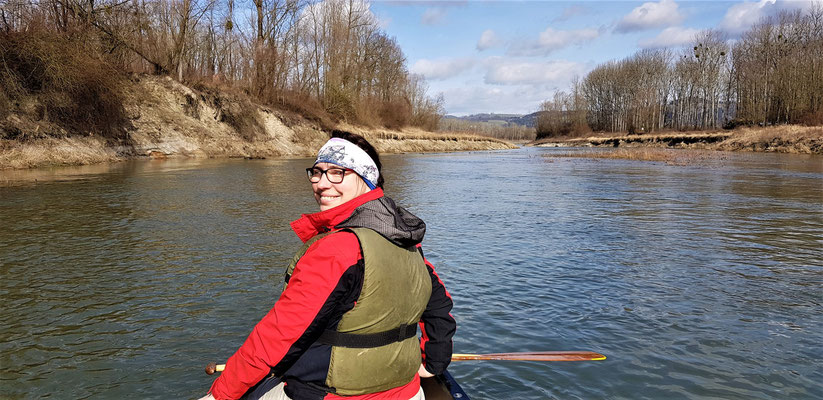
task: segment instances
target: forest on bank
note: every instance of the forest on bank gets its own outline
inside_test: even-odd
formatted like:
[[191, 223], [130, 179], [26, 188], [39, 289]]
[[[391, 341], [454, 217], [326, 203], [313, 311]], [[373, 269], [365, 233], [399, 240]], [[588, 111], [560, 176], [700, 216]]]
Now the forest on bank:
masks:
[[[365, 2], [358, 0], [254, 0], [250, 2], [231, 0], [8, 0], [0, 3], [0, 108], [0, 122], [11, 112], [26, 112], [62, 124], [68, 132], [92, 132], [118, 140], [129, 134], [120, 128], [125, 118], [122, 89], [131, 72], [167, 75], [200, 90], [238, 93], [260, 103], [299, 114], [327, 129], [338, 121], [391, 128], [415, 126], [434, 131], [443, 113], [443, 99], [427, 97], [424, 77], [408, 73], [404, 54], [395, 40], [384, 33]], [[0, 129], [0, 137], [13, 138], [15, 129]], [[32, 97], [37, 97], [37, 105], [26, 107]]]
[[[32, 134], [10, 126], [6, 116], [19, 112], [60, 125], [65, 133], [94, 133], [120, 142], [128, 137], [124, 87], [134, 72], [166, 75], [204, 92], [237, 94], [250, 100], [305, 117], [326, 129], [341, 121], [368, 126], [395, 128], [414, 126], [433, 131], [466, 131], [504, 139], [533, 140], [536, 130], [518, 125], [443, 119], [443, 97], [428, 97], [425, 79], [408, 71], [404, 54], [395, 40], [385, 33], [363, 0], [4, 0], [0, 6], [0, 138], [29, 138]], [[540, 106], [536, 122], [537, 138], [584, 135], [593, 131], [643, 133], [665, 130], [700, 130], [743, 125], [802, 124], [823, 126], [823, 5], [809, 11], [786, 13], [764, 19], [733, 42], [718, 31], [703, 31], [684, 49], [643, 50], [627, 58], [599, 65], [582, 78], [575, 79], [569, 91], [558, 91]]]
[[506, 140], [519, 141], [530, 141], [535, 139], [535, 128], [532, 126], [525, 126], [517, 123], [507, 122], [502, 120], [484, 121], [477, 121], [452, 117], [445, 117], [440, 120], [438, 128], [440, 132], [461, 132], [474, 134]]
[[699, 130], [736, 127], [742, 125], [759, 125], [790, 124], [823, 125], [823, 6], [818, 4], [807, 12], [784, 12], [776, 16], [764, 18], [735, 41], [729, 41], [720, 31], [708, 30], [697, 35], [692, 44], [679, 51], [668, 49], [644, 50], [624, 59], [599, 65], [581, 79], [575, 79], [569, 92], [559, 91], [541, 105], [537, 120], [537, 137], [580, 136], [593, 131], [643, 133], [665, 130]]

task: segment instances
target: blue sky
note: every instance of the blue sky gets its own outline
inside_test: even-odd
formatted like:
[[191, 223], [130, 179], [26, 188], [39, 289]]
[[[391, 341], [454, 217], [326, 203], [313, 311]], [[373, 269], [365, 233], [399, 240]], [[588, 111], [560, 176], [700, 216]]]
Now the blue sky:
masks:
[[823, 6], [823, 0], [696, 1], [670, 0], [650, 1], [370, 1], [370, 8], [387, 34], [395, 38], [406, 56], [409, 71], [426, 76], [431, 96], [443, 93], [447, 113], [455, 115], [482, 113], [506, 113], [527, 114], [537, 110], [541, 102], [551, 97], [555, 90], [567, 90], [574, 76], [583, 77], [593, 68], [607, 61], [623, 59], [641, 49], [666, 47], [680, 49], [689, 44], [696, 33], [705, 29], [717, 29], [727, 33], [732, 40], [762, 17], [786, 9], [809, 8], [813, 2]]

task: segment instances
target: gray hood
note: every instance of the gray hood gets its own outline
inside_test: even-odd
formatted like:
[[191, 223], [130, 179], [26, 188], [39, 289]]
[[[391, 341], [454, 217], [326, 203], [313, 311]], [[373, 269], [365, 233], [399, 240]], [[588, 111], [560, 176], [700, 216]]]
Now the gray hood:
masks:
[[363, 227], [372, 229], [399, 246], [404, 247], [410, 247], [421, 243], [425, 234], [426, 227], [424, 221], [402, 208], [396, 205], [392, 199], [384, 196], [378, 199], [367, 202], [354, 210], [350, 217], [338, 224], [334, 228], [350, 228]]

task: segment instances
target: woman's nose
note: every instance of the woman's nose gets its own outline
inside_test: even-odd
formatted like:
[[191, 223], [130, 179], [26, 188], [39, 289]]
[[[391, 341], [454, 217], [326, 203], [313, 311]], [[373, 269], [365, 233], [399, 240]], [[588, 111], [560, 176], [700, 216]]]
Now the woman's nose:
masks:
[[322, 173], [320, 179], [317, 183], [314, 184], [319, 188], [327, 188], [332, 186], [332, 183], [330, 182], [326, 173]]

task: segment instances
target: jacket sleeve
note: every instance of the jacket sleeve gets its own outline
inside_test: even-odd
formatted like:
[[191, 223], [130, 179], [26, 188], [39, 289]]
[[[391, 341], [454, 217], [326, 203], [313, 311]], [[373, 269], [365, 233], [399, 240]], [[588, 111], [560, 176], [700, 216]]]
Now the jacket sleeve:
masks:
[[450, 363], [452, 354], [452, 339], [456, 330], [456, 323], [450, 312], [453, 306], [451, 297], [434, 269], [433, 265], [424, 258], [432, 283], [432, 293], [426, 308], [421, 317], [420, 326], [422, 334], [421, 347], [423, 362], [427, 371], [435, 375], [443, 372]]
[[214, 382], [210, 391], [216, 399], [235, 399], [240, 397], [251, 387], [267, 376], [274, 369], [283, 370], [289, 366], [283, 364], [293, 363], [317, 338], [326, 328], [334, 313], [328, 312], [343, 301], [341, 297], [349, 297], [356, 288], [350, 288], [349, 272], [355, 268], [360, 257], [359, 243], [354, 233], [342, 232], [319, 240], [311, 246], [297, 264], [286, 288], [271, 310], [255, 327], [244, 343], [227, 362], [224, 372]]

